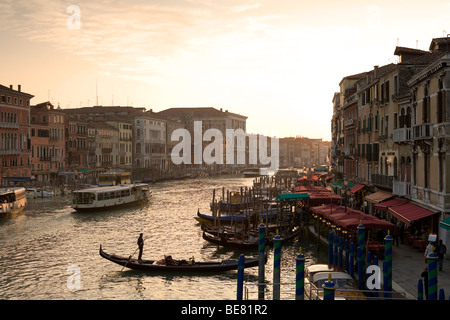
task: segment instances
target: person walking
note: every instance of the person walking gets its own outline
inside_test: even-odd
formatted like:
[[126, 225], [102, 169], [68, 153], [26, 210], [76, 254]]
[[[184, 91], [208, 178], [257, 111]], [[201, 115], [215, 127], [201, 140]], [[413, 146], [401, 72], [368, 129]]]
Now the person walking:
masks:
[[144, 244], [143, 233], [140, 233], [140, 235], [137, 241], [138, 247], [139, 247], [139, 251], [138, 262], [141, 263], [142, 263], [142, 257]]
[[439, 271], [442, 271], [443, 266], [444, 256], [446, 253], [446, 247], [443, 243], [442, 240], [439, 240], [439, 242], [436, 248], [436, 252], [438, 259], [438, 263]]

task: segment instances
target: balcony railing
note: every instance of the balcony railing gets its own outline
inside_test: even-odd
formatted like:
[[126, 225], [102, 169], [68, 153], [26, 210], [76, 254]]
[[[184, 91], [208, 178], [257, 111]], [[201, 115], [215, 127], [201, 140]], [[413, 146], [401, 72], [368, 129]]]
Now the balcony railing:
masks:
[[393, 142], [396, 143], [404, 143], [408, 142], [412, 140], [412, 128], [401, 128], [399, 129], [395, 129], [393, 133]]
[[371, 174], [371, 180], [374, 185], [376, 185], [389, 188], [392, 189], [393, 187], [393, 182], [394, 176], [389, 176], [377, 174]]
[[393, 180], [393, 194], [400, 196], [410, 197], [411, 195], [411, 182], [407, 182], [395, 180]]
[[413, 138], [416, 140], [428, 139], [432, 139], [432, 125], [429, 123], [422, 123], [424, 124], [414, 125], [413, 130]]
[[6, 150], [0, 150], [0, 155], [17, 155], [22, 153], [23, 152], [19, 149], [8, 149]]
[[19, 125], [20, 124], [16, 123], [0, 122], [0, 128], [19, 129]]

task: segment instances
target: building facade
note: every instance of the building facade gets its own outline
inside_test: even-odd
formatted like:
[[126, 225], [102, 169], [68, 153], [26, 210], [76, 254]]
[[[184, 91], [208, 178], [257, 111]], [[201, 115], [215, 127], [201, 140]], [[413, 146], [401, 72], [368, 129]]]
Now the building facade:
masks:
[[66, 151], [65, 118], [65, 113], [58, 108], [56, 108], [49, 102], [45, 102], [30, 107], [31, 121], [31, 156], [31, 165], [34, 177], [36, 182], [41, 185], [54, 185], [58, 183], [58, 174], [65, 170]]
[[[356, 82], [352, 83], [356, 90], [350, 93], [347, 85], [340, 84], [341, 90], [333, 95], [332, 142], [332, 158], [334, 170], [342, 176], [369, 187], [372, 192], [383, 191], [407, 200], [421, 208], [428, 210], [415, 226], [421, 232], [430, 232], [439, 233], [442, 239], [448, 234], [438, 223], [450, 215], [450, 172], [447, 147], [450, 143], [450, 131], [447, 124], [450, 120], [450, 99], [448, 95], [450, 87], [449, 61], [450, 55], [450, 37], [432, 39], [428, 51], [396, 46], [394, 54], [399, 57], [398, 63], [381, 66], [360, 74]], [[355, 115], [352, 107], [357, 100], [356, 117], [356, 133], [354, 137], [349, 131], [350, 121]], [[355, 158], [349, 161], [346, 148], [356, 146]], [[393, 217], [402, 218], [393, 211], [389, 211]], [[342, 79], [350, 83], [347, 76]], [[447, 240], [450, 244], [450, 234]]]
[[0, 165], [0, 185], [8, 185], [11, 183], [29, 180], [31, 177], [31, 161], [30, 157], [31, 153], [30, 126], [30, 102], [33, 97], [33, 95], [21, 91], [21, 85], [15, 91], [12, 85], [8, 87], [0, 85], [0, 156], [1, 160]]

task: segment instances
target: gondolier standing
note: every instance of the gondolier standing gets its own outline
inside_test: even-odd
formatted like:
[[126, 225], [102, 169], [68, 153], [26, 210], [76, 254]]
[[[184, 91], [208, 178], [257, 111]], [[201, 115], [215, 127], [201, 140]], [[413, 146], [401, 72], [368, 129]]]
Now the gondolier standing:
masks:
[[143, 233], [140, 233], [140, 235], [137, 241], [138, 247], [139, 247], [139, 251], [138, 262], [141, 263], [142, 263], [142, 257], [144, 244]]

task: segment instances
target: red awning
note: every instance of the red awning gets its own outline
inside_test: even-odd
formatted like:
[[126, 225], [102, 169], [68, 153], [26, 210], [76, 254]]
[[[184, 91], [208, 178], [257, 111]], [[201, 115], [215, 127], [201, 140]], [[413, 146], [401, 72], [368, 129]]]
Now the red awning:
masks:
[[357, 184], [350, 189], [353, 194], [359, 191], [366, 186], [363, 184]]
[[413, 221], [421, 219], [435, 214], [435, 212], [421, 207], [412, 203], [406, 203], [406, 204], [390, 207], [388, 208], [388, 212], [403, 222], [408, 225]]
[[390, 200], [378, 203], [374, 205], [374, 209], [383, 210], [388, 210], [389, 207], [392, 207], [402, 205], [410, 202], [408, 200], [395, 198]]

